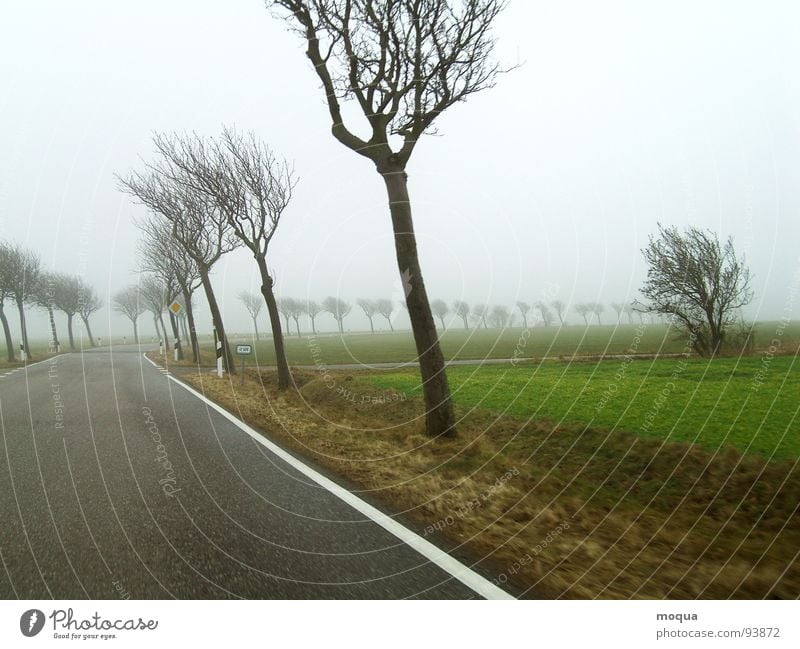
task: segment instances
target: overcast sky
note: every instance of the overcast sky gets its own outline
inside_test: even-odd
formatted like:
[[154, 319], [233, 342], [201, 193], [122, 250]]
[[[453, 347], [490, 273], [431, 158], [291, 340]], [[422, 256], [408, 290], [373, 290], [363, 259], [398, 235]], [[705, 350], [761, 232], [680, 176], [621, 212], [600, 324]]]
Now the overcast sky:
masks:
[[[449, 110], [437, 122], [441, 134], [420, 143], [407, 169], [423, 267], [430, 297], [506, 304], [556, 295], [567, 302], [633, 300], [645, 276], [640, 251], [657, 224], [699, 225], [733, 238], [755, 274], [751, 317], [778, 318], [790, 297], [787, 286], [800, 256], [800, 41], [797, 37], [800, 10], [795, 2], [536, 2], [513, 0], [497, 26], [498, 56], [505, 64], [522, 64], [492, 88]], [[0, 22], [0, 237], [37, 249], [46, 268], [81, 274], [105, 297], [135, 280], [137, 234], [132, 218], [145, 212], [117, 190], [114, 173], [126, 173], [150, 155], [152, 131], [193, 130], [210, 136], [226, 125], [253, 131], [294, 163], [301, 181], [270, 251], [279, 294], [297, 297], [400, 297], [384, 187], [373, 167], [332, 139], [322, 94], [298, 39], [257, 0], [96, 0], [4, 2]], [[246, 329], [248, 320], [235, 294], [257, 288], [255, 263], [243, 251], [221, 261], [214, 275], [230, 329]], [[95, 330], [122, 330], [124, 323], [104, 309]], [[45, 317], [32, 314], [32, 332], [44, 335]]]

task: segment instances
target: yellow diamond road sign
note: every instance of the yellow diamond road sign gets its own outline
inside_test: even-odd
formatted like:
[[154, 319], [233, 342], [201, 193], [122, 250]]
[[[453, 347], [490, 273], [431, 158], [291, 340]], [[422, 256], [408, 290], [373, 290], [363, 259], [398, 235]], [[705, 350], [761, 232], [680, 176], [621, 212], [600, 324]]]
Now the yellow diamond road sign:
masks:
[[180, 314], [180, 313], [183, 309], [182, 305], [177, 301], [173, 301], [168, 307], [171, 312], [176, 316]]

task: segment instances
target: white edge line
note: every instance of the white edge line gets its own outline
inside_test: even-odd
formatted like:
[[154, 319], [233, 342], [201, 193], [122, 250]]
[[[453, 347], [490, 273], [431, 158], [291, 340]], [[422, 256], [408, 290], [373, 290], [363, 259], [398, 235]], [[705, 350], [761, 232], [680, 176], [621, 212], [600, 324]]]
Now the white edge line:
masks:
[[[298, 471], [408, 545], [427, 559], [478, 594], [488, 600], [515, 600], [513, 596], [489, 581], [444, 551], [349, 491], [302, 462], [266, 438], [244, 422], [194, 389], [169, 374], [168, 378], [211, 407], [251, 437]], [[155, 367], [160, 367], [150, 359], [144, 356]]]

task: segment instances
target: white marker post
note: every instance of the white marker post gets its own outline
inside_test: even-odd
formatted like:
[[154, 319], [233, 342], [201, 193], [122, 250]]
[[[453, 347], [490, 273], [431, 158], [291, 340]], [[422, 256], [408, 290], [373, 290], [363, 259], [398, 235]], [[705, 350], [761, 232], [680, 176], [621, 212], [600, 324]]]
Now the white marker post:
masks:
[[20, 343], [20, 353], [21, 361], [24, 362], [27, 360], [27, 355], [24, 343]]
[[178, 355], [179, 357], [180, 345], [180, 339], [176, 338], [174, 344], [174, 361], [178, 361], [179, 360]]
[[163, 340], [160, 339], [159, 342], [159, 355], [164, 355], [164, 351]]
[[222, 378], [223, 374], [223, 361], [222, 356], [223, 352], [222, 347], [222, 341], [218, 338], [216, 329], [214, 329], [214, 337], [216, 352], [216, 371], [218, 378]]

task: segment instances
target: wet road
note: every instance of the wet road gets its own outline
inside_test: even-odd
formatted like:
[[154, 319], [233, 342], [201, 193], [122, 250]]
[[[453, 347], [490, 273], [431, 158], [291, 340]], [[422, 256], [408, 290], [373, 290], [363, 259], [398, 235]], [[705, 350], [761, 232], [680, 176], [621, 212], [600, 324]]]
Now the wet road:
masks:
[[422, 555], [412, 533], [405, 541], [316, 482], [289, 460], [272, 451], [144, 359], [140, 351], [133, 346], [62, 355], [0, 377], [0, 597], [29, 599], [118, 598], [468, 598], [503, 595], [474, 573], [456, 580], [451, 565]]

